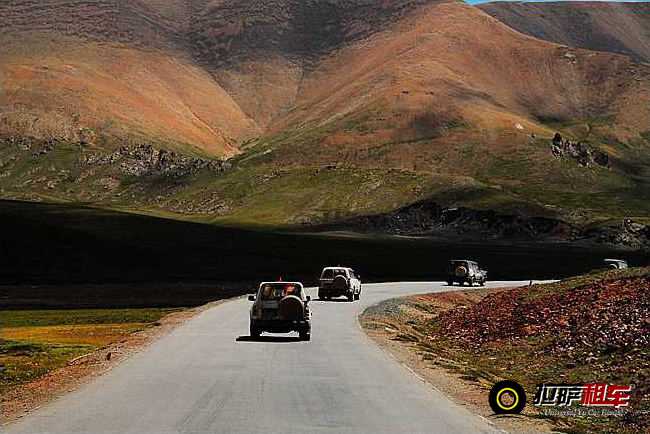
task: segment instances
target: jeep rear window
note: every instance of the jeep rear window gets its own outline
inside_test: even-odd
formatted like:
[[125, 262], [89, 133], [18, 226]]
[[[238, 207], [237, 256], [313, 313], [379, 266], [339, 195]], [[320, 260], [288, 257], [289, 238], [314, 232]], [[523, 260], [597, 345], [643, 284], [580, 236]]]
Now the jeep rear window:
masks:
[[289, 295], [293, 295], [301, 297], [301, 287], [298, 285], [287, 283], [275, 283], [271, 284], [266, 284], [262, 286], [260, 293], [260, 297], [264, 300], [278, 300], [284, 297]]
[[346, 274], [344, 269], [328, 269], [324, 270], [321, 278], [326, 279], [332, 279], [336, 276], [341, 275], [345, 276]]

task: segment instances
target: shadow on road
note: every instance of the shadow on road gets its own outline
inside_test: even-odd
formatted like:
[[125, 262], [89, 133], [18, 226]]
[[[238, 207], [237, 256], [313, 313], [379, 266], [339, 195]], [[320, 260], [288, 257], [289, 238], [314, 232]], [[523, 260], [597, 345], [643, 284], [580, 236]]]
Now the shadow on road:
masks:
[[528, 416], [523, 415], [519, 414], [496, 414], [494, 413], [490, 415], [489, 414], [488, 418], [493, 419], [511, 419], [528, 420]]
[[264, 336], [256, 337], [245, 335], [247, 336], [240, 336], [236, 338], [236, 342], [250, 342], [273, 343], [282, 343], [299, 342], [303, 341], [297, 336]]
[[346, 303], [350, 303], [350, 301], [346, 298], [339, 298], [327, 299], [319, 298], [313, 301], [323, 302]]

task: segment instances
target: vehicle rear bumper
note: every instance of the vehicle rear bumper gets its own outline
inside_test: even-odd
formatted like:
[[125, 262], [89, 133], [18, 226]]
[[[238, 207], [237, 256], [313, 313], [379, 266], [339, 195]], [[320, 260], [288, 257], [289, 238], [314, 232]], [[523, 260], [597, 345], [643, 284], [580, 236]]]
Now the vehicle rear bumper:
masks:
[[341, 296], [348, 295], [354, 291], [350, 288], [346, 289], [341, 289], [326, 287], [319, 287], [318, 292], [319, 297], [327, 296], [332, 297], [337, 297]]
[[470, 278], [467, 276], [461, 276], [451, 275], [453, 276], [448, 276], [447, 280], [458, 281], [462, 281], [467, 280]]
[[447, 281], [452, 282], [469, 282], [467, 281], [473, 280], [477, 282], [486, 281], [487, 281], [487, 276], [460, 276], [452, 275], [454, 276], [449, 276], [447, 277]]
[[293, 331], [297, 331], [310, 330], [311, 326], [309, 321], [302, 320], [298, 321], [278, 320], [251, 320], [251, 325], [260, 330], [261, 331], [265, 331], [279, 333], [285, 333]]

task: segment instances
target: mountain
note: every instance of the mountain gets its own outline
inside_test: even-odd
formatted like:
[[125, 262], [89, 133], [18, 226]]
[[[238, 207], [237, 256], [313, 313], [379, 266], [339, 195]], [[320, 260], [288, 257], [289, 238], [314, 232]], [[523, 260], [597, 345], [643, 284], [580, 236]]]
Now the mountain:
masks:
[[644, 2], [635, 3], [615, 2], [535, 2], [530, 3], [512, 2], [494, 2], [477, 5], [480, 9], [520, 32], [545, 40], [574, 47], [625, 54], [641, 61], [650, 62], [650, 3]]
[[452, 0], [227, 0], [45, 1], [11, 0], [0, 5], [0, 75], [3, 84], [0, 99], [0, 193], [4, 198], [76, 201], [202, 221], [260, 225], [314, 225], [391, 212], [414, 203], [434, 203], [444, 208], [465, 207], [515, 215], [560, 219], [579, 226], [627, 217], [647, 219], [650, 206], [644, 199], [650, 191], [650, 67], [626, 55], [564, 46], [522, 34], [474, 6]]
[[237, 141], [243, 137], [260, 134], [256, 125], [206, 71], [196, 65], [183, 44], [183, 37], [171, 11], [154, 9], [155, 3], [127, 2], [116, 0], [78, 1], [53, 0], [37, 1], [11, 0], [0, 3], [0, 73], [3, 83], [0, 95], [1, 131], [5, 134], [32, 136], [42, 138], [55, 137], [73, 141], [82, 140], [110, 147], [122, 139], [139, 140], [152, 140], [165, 146], [208, 155], [231, 155], [236, 152]]
[[272, 119], [290, 108], [296, 95], [305, 65], [317, 61], [320, 55], [335, 49], [350, 40], [357, 40], [399, 16], [402, 11], [424, 1], [403, 1], [385, 2], [378, 12], [374, 1], [305, 2], [296, 0], [276, 1], [218, 1], [96, 0], [92, 1], [70, 0], [8, 0], [0, 5], [1, 72], [4, 79], [4, 91], [0, 98], [4, 132], [46, 137], [53, 136], [74, 140], [82, 138], [79, 131], [83, 129], [91, 141], [109, 145], [119, 139], [152, 140], [167, 147], [228, 156], [236, 153], [238, 143], [261, 134]]

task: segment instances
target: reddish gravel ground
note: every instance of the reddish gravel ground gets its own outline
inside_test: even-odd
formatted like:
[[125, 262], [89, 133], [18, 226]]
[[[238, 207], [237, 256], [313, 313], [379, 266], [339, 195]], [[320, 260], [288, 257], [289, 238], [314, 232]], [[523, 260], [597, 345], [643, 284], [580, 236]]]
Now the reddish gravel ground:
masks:
[[[557, 292], [544, 287], [534, 288], [519, 288], [487, 297], [470, 309], [462, 308], [454, 309], [441, 315], [438, 321], [440, 332], [459, 340], [470, 348], [477, 349], [495, 342], [508, 342], [517, 343], [534, 338], [547, 343], [541, 349], [558, 357], [574, 359], [579, 358], [588, 362], [597, 360], [599, 355], [616, 355], [616, 359], [637, 360], [650, 345], [650, 275], [610, 281], [605, 281]], [[627, 375], [623, 365], [609, 367]]]
[[[470, 308], [460, 307], [445, 312], [431, 322], [432, 336], [455, 340], [455, 345], [464, 347], [470, 356], [481, 358], [486, 354], [515, 367], [512, 371], [519, 371], [523, 383], [548, 381], [563, 382], [609, 382], [635, 385], [632, 408], [648, 410], [650, 394], [650, 270], [626, 272], [633, 274], [619, 278], [616, 273], [608, 273], [603, 276], [589, 276], [553, 284], [519, 288], [487, 296]], [[650, 429], [649, 414], [633, 413], [625, 417], [626, 430], [646, 432]]]
[[[595, 273], [550, 284], [503, 290], [474, 290], [457, 293], [425, 295], [393, 302], [392, 309], [381, 313], [385, 321], [400, 332], [395, 338], [415, 343], [418, 351], [425, 350], [444, 360], [455, 361], [457, 368], [470, 378], [488, 386], [498, 379], [511, 378], [524, 385], [532, 400], [536, 383], [585, 383], [598, 382], [633, 385], [633, 396], [629, 410], [624, 416], [604, 418], [562, 418], [555, 421], [563, 431], [587, 433], [606, 432], [629, 433], [650, 432], [650, 268]], [[536, 414], [531, 407], [527, 413]]]

